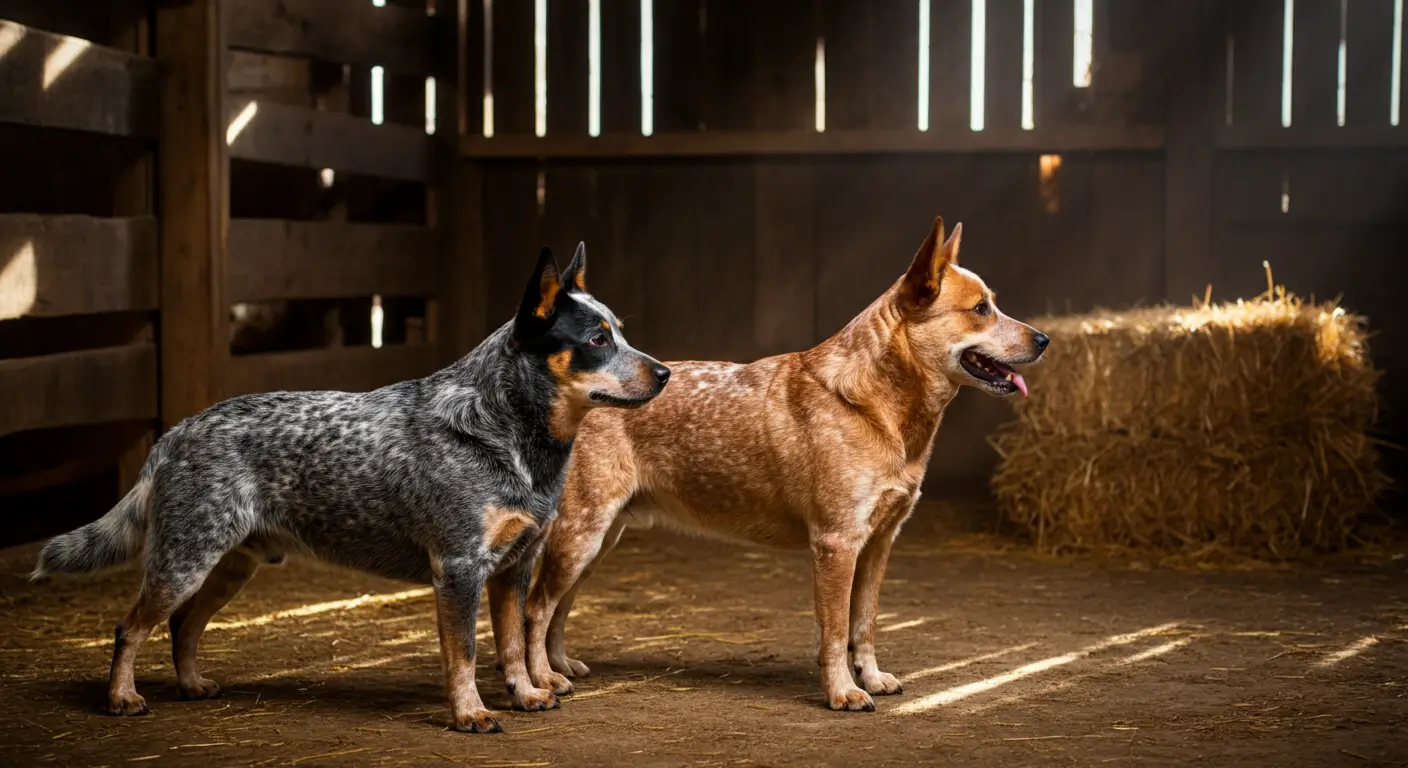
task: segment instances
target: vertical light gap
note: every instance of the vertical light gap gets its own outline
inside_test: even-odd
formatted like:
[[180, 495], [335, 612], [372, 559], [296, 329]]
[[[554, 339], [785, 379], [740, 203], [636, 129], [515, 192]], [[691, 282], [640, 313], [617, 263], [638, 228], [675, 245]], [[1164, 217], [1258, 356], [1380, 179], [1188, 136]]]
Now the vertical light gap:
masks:
[[1281, 122], [1283, 127], [1290, 127], [1292, 123], [1293, 34], [1294, 6], [1294, 0], [1284, 0], [1283, 49], [1283, 63], [1281, 114]]
[[1290, 173], [1282, 173], [1282, 187], [1280, 205], [1280, 209], [1283, 214], [1289, 213], [1291, 199], [1290, 194]]
[[652, 136], [653, 130], [653, 0], [641, 0], [640, 17], [641, 21], [640, 60], [641, 88], [641, 132], [643, 136]]
[[534, 56], [535, 54], [535, 136], [542, 137], [546, 135], [548, 102], [547, 93], [547, 0], [535, 0]]
[[1226, 40], [1226, 65], [1224, 117], [1226, 125], [1232, 126], [1234, 118], [1234, 100], [1235, 38], [1229, 31]]
[[330, 188], [335, 184], [335, 171], [331, 168], [324, 168], [320, 170], [319, 175], [320, 186], [325, 189]]
[[917, 110], [919, 131], [925, 132], [929, 129], [930, 95], [930, 0], [919, 0], [919, 49]]
[[536, 202], [538, 214], [540, 217], [544, 215], [545, 211], [547, 192], [545, 172], [539, 169], [536, 176]]
[[375, 7], [385, 7], [386, 3], [386, 0], [372, 0], [372, 5]]
[[815, 131], [819, 133], [825, 131], [826, 119], [826, 78], [825, 55], [825, 43], [824, 38], [819, 36], [816, 42], [816, 49], [814, 67], [814, 111]]
[[601, 130], [601, 67], [600, 0], [588, 0], [588, 132], [590, 137], [599, 137]]
[[984, 130], [985, 104], [985, 54], [986, 0], [972, 0], [971, 58], [970, 63], [970, 129], [975, 132]]
[[1093, 53], [1093, 0], [1074, 0], [1073, 85], [1078, 88], [1090, 87], [1092, 80], [1091, 68]]
[[1399, 126], [1401, 97], [1403, 0], [1395, 0], [1394, 5], [1393, 30], [1391, 64], [1391, 98], [1389, 122], [1393, 126]]
[[1344, 126], [1346, 122], [1347, 72], [1347, 0], [1340, 0], [1340, 31], [1337, 62], [1337, 89], [1336, 94], [1337, 126]]
[[1023, 15], [1023, 39], [1021, 96], [1022, 100], [1021, 113], [1021, 126], [1023, 130], [1034, 130], [1034, 124], [1034, 34], [1034, 0], [1024, 0]]
[[371, 120], [374, 125], [381, 125], [384, 121], [384, 68], [380, 66], [372, 66], [370, 74], [370, 102]]
[[427, 135], [434, 135], [436, 130], [437, 115], [436, 88], [436, 79], [432, 76], [426, 78], [425, 89], [425, 131]]
[[381, 348], [383, 344], [384, 310], [382, 306], [382, 297], [379, 295], [373, 295], [370, 313], [370, 322], [371, 344], [372, 348]]
[[492, 60], [493, 46], [492, 23], [492, 0], [482, 0], [483, 4], [483, 117], [482, 133], [484, 137], [489, 138], [494, 136], [494, 104], [492, 84]]

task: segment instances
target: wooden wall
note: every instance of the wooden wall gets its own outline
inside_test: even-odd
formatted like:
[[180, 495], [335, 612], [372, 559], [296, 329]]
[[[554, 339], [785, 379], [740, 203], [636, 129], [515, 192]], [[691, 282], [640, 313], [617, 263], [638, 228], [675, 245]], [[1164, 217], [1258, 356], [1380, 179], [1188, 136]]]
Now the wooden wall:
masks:
[[[603, 0], [602, 136], [586, 135], [584, 2], [548, 2], [547, 135], [534, 135], [533, 4], [495, 5], [488, 32], [492, 39], [493, 137], [483, 136], [477, 116], [462, 142], [462, 154], [484, 181], [483, 251], [491, 323], [506, 317], [539, 242], [565, 250], [583, 238], [593, 256], [593, 290], [626, 318], [632, 342], [663, 358], [749, 359], [808, 346], [838, 329], [902, 272], [934, 213], [965, 225], [964, 260], [999, 292], [1002, 308], [1017, 317], [1188, 299], [1211, 282], [1218, 297], [1252, 296], [1264, 288], [1263, 258], [1293, 291], [1325, 297], [1343, 294], [1348, 308], [1368, 313], [1380, 330], [1375, 356], [1387, 370], [1385, 424], [1389, 435], [1403, 435], [1408, 342], [1397, 330], [1408, 314], [1390, 295], [1403, 272], [1390, 255], [1400, 243], [1397, 185], [1407, 183], [1403, 135], [1387, 124], [1392, 0], [1349, 3], [1349, 125], [1335, 126], [1335, 54], [1339, 27], [1338, 0], [1297, 2], [1294, 128], [1280, 127], [1281, 1], [1096, 0], [1091, 85], [1074, 85], [1072, 0], [1038, 0], [1034, 7], [1033, 129], [1022, 130], [1023, 0], [986, 0], [984, 130], [969, 129], [972, 0], [931, 0], [929, 128], [918, 130], [918, 0], [686, 0], [654, 3], [654, 135], [640, 135], [639, 2]], [[983, 438], [1007, 413], [1000, 402], [966, 391], [944, 425], [930, 477], [979, 478], [995, 461]], [[826, 53], [825, 131], [815, 130], [813, 62], [819, 36]], [[1229, 71], [1236, 74], [1235, 122], [1227, 124]], [[1290, 212], [1280, 212], [1281, 184], [1290, 178]], [[471, 26], [466, 38], [479, 44], [486, 30]]]

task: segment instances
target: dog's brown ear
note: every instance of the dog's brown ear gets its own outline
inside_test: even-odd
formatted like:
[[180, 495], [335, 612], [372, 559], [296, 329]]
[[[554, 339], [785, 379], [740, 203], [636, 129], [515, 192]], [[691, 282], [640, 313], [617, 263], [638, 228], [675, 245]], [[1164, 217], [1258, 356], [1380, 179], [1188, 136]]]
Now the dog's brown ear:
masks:
[[516, 330], [521, 335], [528, 333], [549, 323], [555, 310], [555, 304], [562, 287], [557, 266], [550, 248], [545, 247], [541, 250], [534, 272], [525, 289], [515, 321]]
[[962, 224], [957, 224], [952, 234], [946, 240], [944, 223], [942, 217], [936, 217], [933, 228], [918, 250], [900, 285], [899, 298], [903, 308], [914, 308], [927, 306], [938, 297], [945, 269], [950, 265], [956, 265], [961, 240]]

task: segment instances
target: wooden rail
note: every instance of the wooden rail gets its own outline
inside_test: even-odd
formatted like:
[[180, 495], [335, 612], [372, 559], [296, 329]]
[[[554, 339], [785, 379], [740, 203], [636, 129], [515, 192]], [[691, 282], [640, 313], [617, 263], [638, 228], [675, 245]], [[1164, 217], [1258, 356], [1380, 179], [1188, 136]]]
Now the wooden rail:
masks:
[[339, 347], [237, 356], [231, 359], [228, 387], [230, 396], [267, 391], [306, 391], [329, 390], [358, 392], [372, 390], [389, 384], [424, 376], [437, 369], [437, 351], [434, 345], [398, 345], [378, 349], [370, 347]]
[[228, 0], [225, 6], [228, 44], [234, 49], [360, 65], [380, 65], [392, 70], [420, 74], [434, 74], [440, 26], [437, 18], [416, 10], [393, 7], [375, 7], [369, 2], [349, 2], [345, 0]]
[[925, 132], [905, 130], [864, 130], [815, 132], [801, 131], [718, 131], [658, 134], [648, 137], [635, 135], [565, 136], [498, 135], [494, 137], [468, 136], [461, 138], [461, 155], [473, 159], [557, 158], [685, 157], [913, 153], [940, 152], [1126, 151], [1159, 150], [1163, 147], [1163, 130], [1157, 126], [1076, 126], [1047, 128], [1040, 131], [971, 131]]
[[264, 102], [245, 101], [232, 104], [228, 112], [227, 139], [231, 158], [310, 168], [331, 168], [335, 171], [405, 181], [426, 181], [430, 174], [431, 139], [421, 130], [399, 125], [375, 125], [366, 119], [340, 113], [324, 112]]
[[112, 219], [64, 215], [4, 214], [0, 216], [0, 320], [24, 317], [49, 317], [107, 312], [156, 310], [158, 304], [157, 228], [155, 219], [148, 216]]
[[159, 130], [158, 105], [160, 82], [159, 70], [154, 60], [95, 44], [83, 39], [38, 30], [12, 21], [0, 20], [0, 43], [10, 48], [0, 60], [0, 122], [155, 139]]
[[373, 295], [406, 296], [434, 295], [438, 290], [436, 242], [430, 229], [415, 226], [249, 219], [231, 220], [229, 240], [230, 263], [229, 289], [232, 302], [290, 299], [336, 298]]
[[157, 415], [157, 378], [156, 347], [150, 344], [136, 344], [31, 357], [0, 360], [0, 401], [8, 404], [0, 413], [0, 435], [35, 429], [138, 419], [154, 419]]

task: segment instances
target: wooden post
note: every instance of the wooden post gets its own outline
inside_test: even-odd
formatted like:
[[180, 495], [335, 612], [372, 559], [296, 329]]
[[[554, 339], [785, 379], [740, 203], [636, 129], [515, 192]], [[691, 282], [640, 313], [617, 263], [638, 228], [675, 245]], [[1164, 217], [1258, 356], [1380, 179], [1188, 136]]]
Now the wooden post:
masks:
[[225, 55], [221, 0], [193, 0], [187, 4], [161, 6], [156, 13], [156, 54], [164, 72], [160, 135], [158, 143], [159, 224], [161, 229], [160, 410], [165, 429], [222, 399], [229, 353], [229, 303], [226, 293], [226, 243], [228, 223], [228, 166], [225, 105]]
[[1224, 108], [1226, 17], [1219, 0], [1170, 0], [1167, 4], [1174, 50], [1168, 57], [1166, 148], [1164, 250], [1166, 299], [1186, 304], [1193, 295], [1201, 296], [1207, 284], [1217, 282], [1212, 202], [1215, 144], [1215, 129]]

